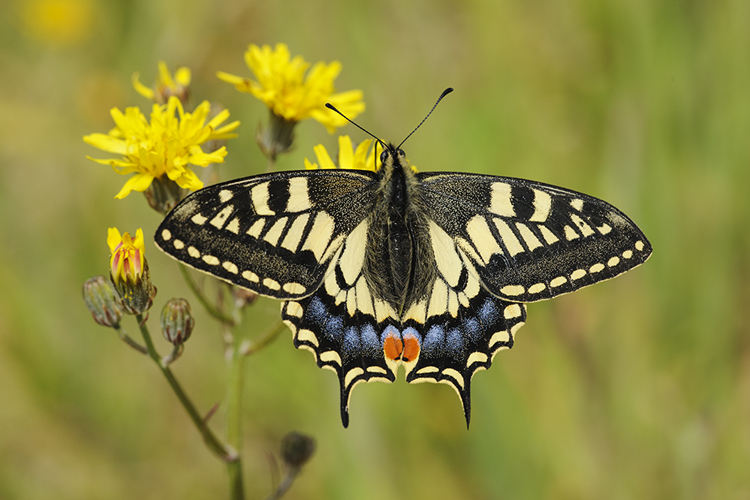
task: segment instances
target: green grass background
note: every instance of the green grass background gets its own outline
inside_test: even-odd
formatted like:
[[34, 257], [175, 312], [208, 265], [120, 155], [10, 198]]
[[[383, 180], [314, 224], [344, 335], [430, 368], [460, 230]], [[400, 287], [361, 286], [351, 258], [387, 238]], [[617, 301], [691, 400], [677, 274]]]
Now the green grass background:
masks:
[[[132, 231], [141, 226], [149, 239], [161, 219], [136, 192], [123, 201], [112, 199], [126, 179], [84, 157], [105, 155], [82, 142], [82, 135], [110, 130], [109, 108], [150, 104], [131, 89], [130, 76], [138, 70], [147, 85], [155, 78], [157, 60], [193, 68], [193, 99], [222, 102], [242, 124], [220, 174], [225, 180], [261, 172], [266, 165], [252, 139], [266, 111], [261, 103], [216, 79], [216, 71], [250, 75], [241, 57], [248, 44], [284, 42], [309, 61], [342, 61], [338, 90], [363, 89], [368, 109], [357, 121], [384, 139], [399, 141], [418, 123], [445, 86], [457, 89], [404, 148], [420, 170], [455, 170], [529, 178], [578, 190], [610, 201], [632, 217], [650, 238], [655, 254], [645, 265], [621, 278], [533, 306], [513, 350], [499, 354], [492, 369], [473, 378], [473, 423], [467, 432], [456, 394], [445, 385], [368, 384], [353, 391], [350, 429], [340, 427], [336, 376], [317, 368], [308, 352], [294, 350], [289, 332], [247, 362], [244, 461], [248, 498], [262, 498], [270, 491], [271, 475], [267, 458], [287, 431], [300, 430], [316, 437], [319, 450], [289, 494], [289, 499], [750, 499], [750, 161], [750, 2], [743, 0], [613, 0], [325, 1], [15, 0], [0, 5], [0, 455], [0, 499], [198, 499], [226, 497], [225, 469], [208, 452], [155, 366], [92, 321], [81, 299], [81, 283], [90, 276], [107, 273], [106, 227]], [[203, 412], [223, 401], [226, 371], [218, 326], [199, 310], [196, 329], [174, 371]], [[190, 296], [174, 263], [148, 244], [147, 254], [158, 291], [154, 317], [169, 296]], [[295, 151], [280, 158], [279, 169], [300, 169], [318, 142], [335, 151], [337, 139], [313, 121], [299, 124]], [[245, 325], [251, 338], [278, 317], [278, 302], [262, 299], [247, 313]], [[60, 9], [49, 26], [34, 7], [46, 2]], [[349, 126], [341, 131], [360, 141], [365, 135]], [[223, 406], [213, 424], [222, 433]], [[131, 318], [124, 327], [137, 334]]]

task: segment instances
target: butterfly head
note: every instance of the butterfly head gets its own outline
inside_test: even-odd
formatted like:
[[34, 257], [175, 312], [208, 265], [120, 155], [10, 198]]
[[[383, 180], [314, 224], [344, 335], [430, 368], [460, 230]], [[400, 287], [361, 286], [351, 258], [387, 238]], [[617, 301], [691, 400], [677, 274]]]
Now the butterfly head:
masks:
[[405, 152], [399, 147], [395, 146], [391, 143], [387, 144], [381, 143], [384, 148], [380, 155], [380, 160], [382, 164], [382, 169], [386, 172], [391, 172], [395, 169], [409, 170], [410, 168], [408, 160], [406, 158]]

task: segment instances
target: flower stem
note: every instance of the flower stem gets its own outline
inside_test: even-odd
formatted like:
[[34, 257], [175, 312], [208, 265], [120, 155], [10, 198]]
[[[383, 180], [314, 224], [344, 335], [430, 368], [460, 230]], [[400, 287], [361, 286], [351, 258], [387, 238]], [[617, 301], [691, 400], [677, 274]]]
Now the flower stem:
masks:
[[232, 317], [226, 314], [217, 307], [212, 304], [205, 296], [202, 291], [195, 282], [186, 266], [179, 264], [180, 271], [189, 287], [199, 301], [211, 316], [225, 324], [234, 325], [235, 321]]
[[275, 340], [284, 329], [284, 324], [282, 320], [278, 319], [256, 340], [243, 342], [240, 347], [240, 354], [246, 356], [253, 354], [257, 352]]
[[[227, 401], [227, 443], [236, 450], [242, 450], [242, 405], [244, 389], [243, 380], [244, 356], [239, 347], [240, 343], [238, 335], [234, 335], [234, 344], [231, 350], [229, 373]], [[230, 486], [230, 498], [239, 500], [244, 498], [244, 494], [241, 458], [238, 456], [236, 460], [227, 464]]]
[[118, 334], [119, 338], [132, 348], [139, 352], [143, 354], [148, 354], [147, 348], [140, 344], [130, 337], [119, 324], [114, 327]]
[[[202, 436], [208, 448], [219, 458], [229, 464], [240, 460], [236, 451], [231, 446], [223, 445], [208, 427], [190, 399], [181, 386], [168, 366], [163, 365], [161, 358], [155, 349], [152, 339], [141, 313], [136, 316], [148, 353], [149, 357], [157, 364], [196, 427]], [[233, 499], [243, 497], [232, 497]]]

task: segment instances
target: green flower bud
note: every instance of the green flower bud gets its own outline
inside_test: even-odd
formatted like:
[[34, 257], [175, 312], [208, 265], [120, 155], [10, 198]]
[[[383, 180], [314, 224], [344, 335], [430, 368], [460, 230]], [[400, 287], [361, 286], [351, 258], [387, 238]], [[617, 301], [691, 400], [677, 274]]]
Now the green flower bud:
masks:
[[98, 324], [108, 327], [117, 327], [123, 315], [123, 309], [119, 298], [112, 287], [103, 276], [97, 276], [87, 280], [83, 286], [83, 297], [87, 307], [92, 314], [93, 318]]
[[166, 340], [176, 346], [183, 344], [191, 336], [195, 321], [191, 314], [191, 309], [187, 300], [182, 298], [173, 298], [166, 303], [161, 313], [161, 325], [163, 334]]

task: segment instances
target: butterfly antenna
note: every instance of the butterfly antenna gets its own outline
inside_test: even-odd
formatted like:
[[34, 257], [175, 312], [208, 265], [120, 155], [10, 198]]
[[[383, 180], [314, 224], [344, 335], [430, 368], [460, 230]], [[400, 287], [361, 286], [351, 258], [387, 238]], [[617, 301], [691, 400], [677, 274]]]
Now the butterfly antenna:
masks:
[[375, 139], [385, 150], [385, 145], [383, 141], [373, 134], [349, 118], [341, 112], [335, 107], [329, 103], [324, 104], [327, 108], [332, 110], [341, 116], [349, 122], [361, 130]]
[[454, 90], [453, 88], [446, 88], [441, 94], [431, 109], [425, 117], [409, 135], [399, 144], [398, 149], [405, 143], [408, 138], [416, 132], [431, 114], [443, 98]]

